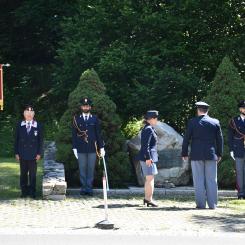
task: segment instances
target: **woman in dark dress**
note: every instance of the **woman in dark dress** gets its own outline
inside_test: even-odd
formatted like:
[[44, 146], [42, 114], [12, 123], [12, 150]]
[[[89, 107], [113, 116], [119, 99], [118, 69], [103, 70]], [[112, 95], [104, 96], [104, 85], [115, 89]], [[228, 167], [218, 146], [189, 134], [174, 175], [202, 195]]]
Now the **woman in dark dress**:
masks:
[[157, 145], [157, 135], [153, 127], [154, 126], [156, 125], [158, 118], [158, 111], [148, 111], [145, 115], [145, 125], [141, 133], [141, 148], [139, 154], [139, 158], [141, 166], [142, 172], [145, 178], [145, 197], [143, 201], [144, 205], [147, 204], [148, 208], [149, 206], [153, 207], [157, 207], [157, 204], [152, 200], [154, 189], [154, 177], [158, 172], [156, 164], [158, 160]]

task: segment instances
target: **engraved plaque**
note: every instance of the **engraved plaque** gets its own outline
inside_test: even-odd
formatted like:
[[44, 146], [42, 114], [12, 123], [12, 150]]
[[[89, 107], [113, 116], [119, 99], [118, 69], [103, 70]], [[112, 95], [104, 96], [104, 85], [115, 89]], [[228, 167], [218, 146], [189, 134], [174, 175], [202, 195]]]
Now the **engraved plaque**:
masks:
[[159, 159], [159, 160], [157, 164], [158, 169], [169, 168], [178, 167], [182, 167], [182, 160], [181, 153], [181, 149], [166, 149], [159, 152], [158, 151]]

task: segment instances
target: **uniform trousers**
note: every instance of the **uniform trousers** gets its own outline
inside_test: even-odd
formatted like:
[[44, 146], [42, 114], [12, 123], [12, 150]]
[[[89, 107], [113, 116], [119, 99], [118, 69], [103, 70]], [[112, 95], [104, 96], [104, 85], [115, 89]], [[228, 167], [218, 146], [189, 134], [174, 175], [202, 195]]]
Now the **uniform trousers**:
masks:
[[95, 165], [96, 163], [96, 153], [78, 153], [78, 159], [80, 175], [81, 191], [88, 192], [86, 193], [90, 193], [92, 192], [94, 176]]
[[217, 205], [218, 197], [217, 173], [217, 162], [214, 160], [204, 160], [206, 161], [198, 160], [194, 160], [196, 161], [191, 161], [193, 180], [195, 191], [195, 196], [196, 204], [197, 208], [206, 208], [206, 201], [210, 209], [215, 209]]
[[238, 193], [238, 197], [245, 197], [245, 157], [243, 158], [235, 158], [236, 164], [236, 185]]
[[27, 194], [34, 195], [36, 194], [36, 178], [37, 168], [37, 164], [36, 160], [26, 160], [20, 159], [20, 187], [23, 195], [29, 195]]

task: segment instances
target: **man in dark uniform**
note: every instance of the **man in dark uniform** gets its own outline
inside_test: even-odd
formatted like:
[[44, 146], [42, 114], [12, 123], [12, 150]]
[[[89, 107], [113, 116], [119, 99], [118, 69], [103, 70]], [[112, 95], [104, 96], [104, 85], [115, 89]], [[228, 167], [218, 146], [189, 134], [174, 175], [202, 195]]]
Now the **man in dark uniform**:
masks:
[[238, 104], [240, 115], [241, 116], [237, 116], [231, 119], [229, 124], [228, 135], [228, 143], [231, 157], [235, 160], [236, 164], [236, 183], [238, 194], [238, 199], [245, 199], [245, 99]]
[[93, 196], [93, 189], [94, 172], [96, 160], [96, 155], [100, 155], [101, 157], [105, 157], [104, 143], [101, 134], [100, 124], [98, 118], [90, 113], [91, 109], [92, 103], [91, 99], [87, 98], [82, 98], [80, 102], [81, 106], [81, 113], [73, 117], [72, 132], [72, 139], [73, 151], [75, 156], [78, 160], [79, 165], [80, 177], [81, 188], [80, 193], [82, 195], [88, 195]]
[[187, 161], [189, 156], [188, 149], [189, 144], [191, 141], [191, 150], [190, 155], [193, 178], [193, 181], [195, 189], [196, 207], [202, 209], [206, 207], [206, 199], [210, 209], [215, 209], [217, 205], [218, 194], [217, 179], [217, 164], [221, 159], [223, 151], [223, 138], [221, 128], [218, 120], [208, 116], [208, 111], [209, 105], [204, 102], [196, 102], [197, 110], [197, 117], [191, 119], [188, 123], [187, 129], [184, 137], [182, 149], [182, 154], [183, 160]]
[[20, 177], [21, 197], [24, 198], [29, 195], [33, 198], [37, 197], [36, 196], [36, 181], [37, 165], [37, 161], [40, 160], [41, 156], [43, 141], [42, 129], [40, 124], [33, 119], [35, 114], [32, 106], [27, 106], [24, 111], [24, 120], [18, 123], [16, 128], [15, 147], [15, 152], [16, 160], [20, 162]]

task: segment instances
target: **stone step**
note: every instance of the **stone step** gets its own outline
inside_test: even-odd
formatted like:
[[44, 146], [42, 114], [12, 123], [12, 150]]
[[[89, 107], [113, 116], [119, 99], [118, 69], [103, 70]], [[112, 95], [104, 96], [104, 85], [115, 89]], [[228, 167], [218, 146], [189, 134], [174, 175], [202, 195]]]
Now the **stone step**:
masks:
[[[183, 187], [167, 188], [155, 188], [154, 193], [154, 195], [165, 196], [179, 196], [183, 197], [188, 196], [194, 196], [194, 187], [184, 186]], [[143, 195], [144, 193], [144, 188], [142, 187], [130, 187], [127, 189], [111, 189], [108, 191], [108, 195], [118, 196], [137, 195]], [[238, 193], [234, 190], [219, 190], [218, 193], [219, 197], [236, 197]], [[67, 194], [70, 195], [79, 195], [80, 189], [78, 188], [68, 188], [67, 190]], [[103, 189], [94, 189], [94, 194], [99, 194], [103, 195]]]

